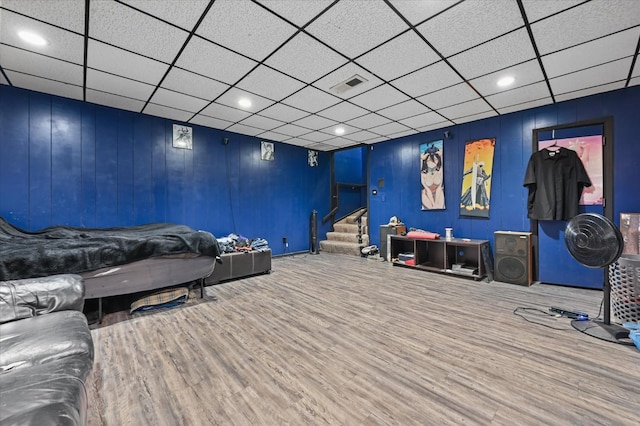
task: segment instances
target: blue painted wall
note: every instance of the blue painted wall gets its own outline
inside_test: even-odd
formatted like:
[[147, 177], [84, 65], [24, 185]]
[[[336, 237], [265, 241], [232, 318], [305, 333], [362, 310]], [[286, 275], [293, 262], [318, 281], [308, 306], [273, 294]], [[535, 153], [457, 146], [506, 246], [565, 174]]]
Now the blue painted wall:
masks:
[[[96, 227], [124, 226], [154, 222], [171, 222], [184, 224], [222, 236], [235, 232], [251, 238], [267, 238], [275, 254], [309, 250], [309, 224], [311, 211], [328, 212], [330, 208], [330, 154], [320, 152], [318, 167], [308, 167], [306, 148], [276, 143], [276, 160], [269, 162], [260, 160], [260, 139], [193, 125], [193, 150], [172, 148], [172, 121], [1, 85], [0, 90], [0, 215], [15, 225], [28, 230], [34, 230], [53, 225]], [[320, 236], [329, 228], [320, 224]], [[289, 244], [287, 249], [281, 242], [285, 235]], [[229, 138], [229, 145], [222, 144], [223, 138]]]
[[[379, 244], [379, 233], [375, 230], [395, 215], [401, 218], [407, 226], [443, 233], [445, 227], [453, 227], [455, 236], [489, 240], [493, 242], [493, 233], [498, 230], [530, 231], [526, 207], [527, 190], [522, 185], [527, 162], [532, 152], [533, 129], [611, 116], [614, 121], [614, 219], [619, 224], [619, 212], [640, 212], [640, 189], [638, 185], [638, 161], [640, 154], [640, 87], [634, 87], [605, 93], [427, 132], [373, 145], [370, 155], [370, 189], [378, 189], [378, 195], [370, 197], [371, 244]], [[486, 219], [464, 217], [458, 215], [465, 141], [492, 137], [497, 139], [494, 158], [490, 217]], [[441, 139], [445, 130], [450, 131], [450, 138], [444, 140], [445, 194], [447, 210], [439, 211], [422, 211], [420, 205], [419, 144]], [[566, 251], [563, 241], [559, 240], [554, 248], [558, 253]], [[385, 188], [376, 188], [379, 178], [385, 179]]]
[[[347, 149], [334, 152], [333, 156], [334, 166], [334, 181], [337, 183], [362, 184], [366, 184], [366, 157], [367, 147], [357, 147], [355, 148]], [[336, 219], [343, 217], [347, 215], [355, 210], [367, 205], [367, 192], [366, 187], [353, 187], [341, 185], [338, 192], [339, 208], [336, 214]]]

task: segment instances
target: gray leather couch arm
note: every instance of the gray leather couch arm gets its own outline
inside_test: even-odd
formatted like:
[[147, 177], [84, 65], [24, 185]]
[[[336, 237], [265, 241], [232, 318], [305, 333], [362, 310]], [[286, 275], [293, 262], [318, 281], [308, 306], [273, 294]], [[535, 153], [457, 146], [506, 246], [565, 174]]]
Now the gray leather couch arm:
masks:
[[82, 312], [84, 304], [84, 298], [85, 290], [82, 276], [72, 274], [64, 274], [38, 278], [4, 281], [0, 282], [0, 324], [21, 319], [32, 317], [63, 310], [73, 310]]

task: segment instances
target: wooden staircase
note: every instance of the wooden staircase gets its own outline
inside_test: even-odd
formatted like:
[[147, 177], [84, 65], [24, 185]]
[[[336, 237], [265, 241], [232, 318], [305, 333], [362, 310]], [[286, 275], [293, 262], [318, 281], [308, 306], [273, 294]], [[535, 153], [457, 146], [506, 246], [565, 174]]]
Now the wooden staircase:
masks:
[[358, 238], [359, 226], [355, 218], [365, 209], [361, 209], [335, 223], [333, 227], [335, 231], [327, 232], [327, 239], [320, 241], [320, 247], [321, 251], [333, 253], [338, 253], [361, 256], [361, 249], [369, 245], [368, 222], [366, 213], [360, 217], [361, 225], [361, 243]]

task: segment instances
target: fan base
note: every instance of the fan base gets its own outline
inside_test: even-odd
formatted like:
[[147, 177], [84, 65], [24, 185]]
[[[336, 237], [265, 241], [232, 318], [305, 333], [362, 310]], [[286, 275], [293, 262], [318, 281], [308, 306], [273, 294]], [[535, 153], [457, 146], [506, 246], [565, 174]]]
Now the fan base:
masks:
[[575, 329], [588, 335], [606, 341], [626, 345], [634, 345], [634, 344], [629, 337], [629, 330], [616, 324], [607, 324], [602, 321], [596, 320], [588, 320], [584, 321], [574, 320], [571, 323]]

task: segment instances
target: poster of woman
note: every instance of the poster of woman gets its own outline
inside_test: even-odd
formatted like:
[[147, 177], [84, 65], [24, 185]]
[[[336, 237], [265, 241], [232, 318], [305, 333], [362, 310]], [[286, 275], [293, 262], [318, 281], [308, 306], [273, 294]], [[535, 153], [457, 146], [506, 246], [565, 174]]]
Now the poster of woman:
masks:
[[491, 186], [491, 179], [496, 138], [490, 138], [466, 142], [463, 170], [463, 175], [460, 208], [460, 215], [489, 218]]
[[444, 164], [443, 155], [443, 140], [420, 144], [421, 183], [421, 198], [422, 210], [428, 210], [445, 209], [444, 183], [443, 180], [444, 172], [443, 168]]

